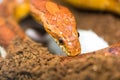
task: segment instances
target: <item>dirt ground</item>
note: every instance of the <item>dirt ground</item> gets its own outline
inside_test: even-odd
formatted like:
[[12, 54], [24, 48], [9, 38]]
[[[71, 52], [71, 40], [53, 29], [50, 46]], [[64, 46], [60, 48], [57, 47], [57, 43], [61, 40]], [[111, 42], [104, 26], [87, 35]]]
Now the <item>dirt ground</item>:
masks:
[[0, 80], [120, 80], [120, 56], [109, 55], [107, 56], [100, 54], [95, 54], [87, 56], [84, 56], [82, 55], [77, 58], [74, 57], [70, 60], [71, 57], [66, 57], [54, 55], [49, 53], [49, 51], [40, 44], [34, 42], [29, 39], [26, 38], [24, 41], [19, 39], [17, 39], [11, 44], [14, 44], [14, 47], [9, 47], [8, 52], [9, 53], [6, 58], [7, 59], [1, 59], [0, 64]]
[[[18, 38], [14, 40], [12, 44], [14, 44], [14, 48], [9, 47], [8, 52], [7, 58], [5, 59], [1, 59], [0, 62], [0, 80], [120, 80], [120, 56], [109, 55], [107, 56], [100, 54], [95, 54], [78, 58], [73, 58], [70, 62], [69, 59], [65, 62], [64, 63], [64, 58], [66, 57], [50, 54], [50, 53], [47, 49], [40, 44], [34, 42], [27, 38], [23, 41]], [[87, 30], [91, 29], [97, 33], [97, 34], [105, 39], [110, 44], [116, 43], [120, 41], [120, 37], [119, 39], [120, 33], [120, 17], [118, 16], [116, 16], [110, 13], [98, 12], [93, 12], [77, 10], [72, 10], [72, 11], [76, 17], [77, 21], [77, 24], [78, 28], [83, 29], [87, 29]]]

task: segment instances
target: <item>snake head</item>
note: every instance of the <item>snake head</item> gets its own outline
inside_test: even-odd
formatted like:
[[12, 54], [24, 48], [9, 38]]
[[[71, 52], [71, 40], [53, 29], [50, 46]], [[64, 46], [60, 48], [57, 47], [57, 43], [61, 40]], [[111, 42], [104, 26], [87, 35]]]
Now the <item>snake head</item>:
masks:
[[65, 26], [67, 27], [60, 30], [57, 31], [57, 30], [52, 34], [53, 33], [50, 34], [61, 48], [65, 51], [68, 56], [75, 56], [79, 54], [80, 54], [81, 49], [80, 51], [80, 45], [78, 37], [78, 34], [75, 28], [75, 32], [74, 30], [69, 30], [69, 28], [73, 28], [73, 26]]
[[81, 52], [79, 40], [78, 35], [78, 33], [76, 29], [76, 22], [74, 17], [70, 11], [66, 8], [62, 6], [50, 1], [51, 0], [31, 0], [30, 8], [33, 15], [36, 19], [37, 20], [41, 22], [39, 23], [42, 23], [45, 29], [54, 39], [62, 49], [66, 52], [68, 56], [73, 56], [77, 55]]

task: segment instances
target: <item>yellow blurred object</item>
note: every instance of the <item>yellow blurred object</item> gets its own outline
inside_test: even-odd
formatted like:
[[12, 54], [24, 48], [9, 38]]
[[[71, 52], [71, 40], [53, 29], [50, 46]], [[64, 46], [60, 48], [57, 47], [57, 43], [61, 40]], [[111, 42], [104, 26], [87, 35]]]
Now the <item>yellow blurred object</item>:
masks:
[[108, 11], [115, 13], [120, 14], [120, 0], [62, 0], [78, 8], [89, 9], [95, 10]]
[[29, 14], [30, 10], [29, 5], [29, 1], [24, 1], [20, 3], [17, 3], [15, 8], [14, 15], [16, 21], [19, 21], [24, 18]]

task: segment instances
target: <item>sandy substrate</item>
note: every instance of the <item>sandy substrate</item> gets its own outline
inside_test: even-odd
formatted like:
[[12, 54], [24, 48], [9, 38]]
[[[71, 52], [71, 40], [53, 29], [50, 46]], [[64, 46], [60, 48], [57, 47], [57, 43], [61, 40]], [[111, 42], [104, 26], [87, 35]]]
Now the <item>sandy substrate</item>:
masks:
[[113, 55], [105, 56], [100, 54], [96, 54], [88, 56], [82, 56], [79, 58], [73, 58], [70, 60], [65, 60], [65, 57], [54, 55], [50, 54], [47, 49], [41, 46], [41, 44], [34, 43], [34, 42], [28, 39], [26, 39], [23, 41], [19, 39], [15, 39], [17, 40], [13, 41], [14, 47], [9, 47], [8, 52], [8, 57], [7, 55], [6, 59], [1, 59], [0, 64], [0, 80], [119, 80], [120, 78], [120, 56], [111, 56]]

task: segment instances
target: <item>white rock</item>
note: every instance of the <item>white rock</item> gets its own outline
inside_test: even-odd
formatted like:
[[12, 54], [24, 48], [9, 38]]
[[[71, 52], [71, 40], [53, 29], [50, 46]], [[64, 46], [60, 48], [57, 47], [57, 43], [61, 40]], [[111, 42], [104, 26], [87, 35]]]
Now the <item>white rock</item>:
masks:
[[0, 45], [0, 54], [2, 58], [5, 58], [7, 54], [6, 50], [2, 47]]
[[29, 29], [26, 29], [25, 33], [27, 33], [25, 34], [34, 40], [38, 42], [44, 42], [48, 40], [48, 35], [47, 34], [43, 36], [44, 35], [42, 35], [37, 32], [35, 32], [37, 31], [31, 28], [27, 28]]
[[81, 44], [81, 50], [82, 48], [81, 52], [84, 53], [85, 53], [97, 50], [107, 47], [108, 47], [108, 43], [102, 38], [97, 35], [96, 33], [91, 30], [78, 30], [79, 34], [80, 32], [80, 36], [79, 40]]
[[0, 4], [2, 4], [3, 0], [0, 0]]
[[32, 39], [39, 40], [41, 39], [35, 30], [31, 28], [28, 28], [25, 32], [28, 36], [32, 38]]

